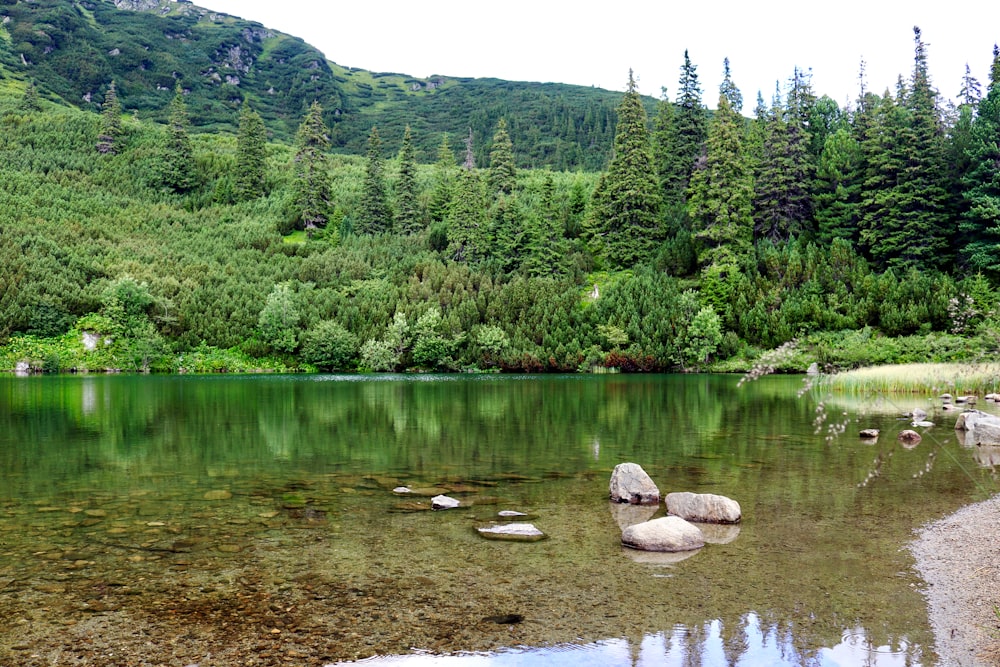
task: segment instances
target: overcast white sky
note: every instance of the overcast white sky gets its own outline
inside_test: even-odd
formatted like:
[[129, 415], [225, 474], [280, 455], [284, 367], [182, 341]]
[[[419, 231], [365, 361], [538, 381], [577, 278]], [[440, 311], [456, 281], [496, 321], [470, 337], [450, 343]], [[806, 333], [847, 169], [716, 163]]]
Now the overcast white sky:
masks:
[[196, 4], [259, 22], [268, 27], [303, 38], [339, 65], [425, 77], [435, 74], [463, 77], [491, 77], [519, 81], [559, 82], [623, 90], [630, 67], [636, 72], [641, 92], [658, 97], [664, 85], [673, 100], [685, 47], [696, 65], [707, 106], [716, 107], [724, 56], [730, 59], [733, 76], [745, 99], [744, 113], [751, 113], [759, 89], [769, 103], [778, 80], [783, 86], [795, 67], [812, 70], [814, 90], [842, 104], [857, 97], [859, 62], [866, 61], [868, 89], [879, 93], [894, 88], [898, 74], [908, 78], [913, 68], [913, 25], [920, 26], [927, 45], [933, 85], [946, 97], [956, 97], [967, 62], [985, 90], [994, 42], [1000, 42], [1000, 4], [995, 0], [976, 2], [849, 0], [818, 2], [787, 0], [677, 2], [672, 0], [600, 2], [553, 0], [411, 0], [358, 0], [326, 3], [313, 0], [196, 0]]

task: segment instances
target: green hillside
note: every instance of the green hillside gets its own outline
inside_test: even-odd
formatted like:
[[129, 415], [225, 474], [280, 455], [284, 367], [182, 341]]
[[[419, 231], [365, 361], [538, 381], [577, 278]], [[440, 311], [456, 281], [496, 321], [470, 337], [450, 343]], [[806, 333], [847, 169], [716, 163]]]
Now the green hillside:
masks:
[[245, 20], [207, 10], [186, 2], [151, 0], [1, 0], [0, 65], [8, 76], [23, 81], [35, 79], [44, 97], [87, 110], [99, 110], [109, 83], [114, 79], [124, 109], [146, 119], [164, 121], [176, 85], [184, 88], [193, 127], [205, 131], [234, 131], [233, 114], [245, 98], [258, 110], [275, 140], [290, 141], [302, 116], [313, 101], [318, 101], [326, 111], [335, 150], [361, 154], [372, 124], [383, 126], [383, 135], [396, 144], [408, 123], [416, 130], [418, 159], [431, 161], [444, 133], [452, 135], [456, 151], [470, 127], [474, 132], [477, 152], [484, 156], [497, 119], [506, 116], [517, 148], [519, 165], [601, 169], [612, 142], [617, 93], [577, 86], [438, 77], [423, 79], [338, 66], [302, 40]]

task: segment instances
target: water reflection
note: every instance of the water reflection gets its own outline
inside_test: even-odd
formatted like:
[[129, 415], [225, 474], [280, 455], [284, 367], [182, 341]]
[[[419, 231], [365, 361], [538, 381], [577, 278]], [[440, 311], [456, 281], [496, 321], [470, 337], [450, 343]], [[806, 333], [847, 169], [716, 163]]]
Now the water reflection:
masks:
[[725, 638], [722, 621], [713, 621], [693, 630], [681, 625], [675, 626], [671, 631], [645, 635], [638, 644], [623, 638], [578, 645], [569, 644], [542, 648], [526, 648], [487, 654], [470, 654], [443, 656], [422, 653], [377, 657], [355, 662], [339, 662], [327, 667], [365, 666], [380, 667], [397, 665], [403, 667], [502, 667], [528, 665], [546, 665], [556, 667], [820, 667], [921, 667], [919, 650], [915, 655], [905, 639], [899, 640], [896, 646], [874, 646], [861, 628], [845, 632], [841, 642], [835, 646], [821, 648], [812, 655], [802, 655], [794, 645], [791, 632], [774, 626], [765, 626], [757, 614], [751, 613], [744, 618], [741, 637]]

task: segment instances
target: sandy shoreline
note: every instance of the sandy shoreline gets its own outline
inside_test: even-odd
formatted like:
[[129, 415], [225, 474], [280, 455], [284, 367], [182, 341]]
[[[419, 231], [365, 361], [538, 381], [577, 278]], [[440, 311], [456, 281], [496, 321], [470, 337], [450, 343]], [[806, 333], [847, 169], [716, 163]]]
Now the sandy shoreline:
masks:
[[910, 545], [918, 571], [927, 583], [925, 592], [940, 665], [950, 667], [985, 667], [1000, 664], [1000, 545], [1000, 494], [989, 500], [971, 505], [920, 529], [917, 539]]

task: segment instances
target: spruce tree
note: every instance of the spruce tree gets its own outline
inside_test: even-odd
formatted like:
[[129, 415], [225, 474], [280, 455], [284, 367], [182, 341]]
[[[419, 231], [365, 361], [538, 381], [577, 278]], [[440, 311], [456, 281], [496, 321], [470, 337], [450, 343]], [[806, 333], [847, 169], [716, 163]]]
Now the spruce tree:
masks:
[[240, 200], [247, 201], [258, 198], [264, 194], [264, 186], [266, 163], [266, 130], [260, 115], [252, 109], [248, 101], [244, 100], [240, 110], [236, 152], [236, 193]]
[[23, 95], [18, 105], [18, 109], [23, 112], [31, 113], [36, 112], [41, 110], [41, 106], [35, 81], [31, 79], [25, 87]]
[[685, 50], [673, 120], [673, 128], [669, 163], [661, 171], [664, 196], [667, 203], [683, 204], [687, 189], [695, 163], [703, 153], [707, 137], [708, 121], [707, 111], [702, 101], [702, 92], [698, 79], [696, 67], [691, 61], [687, 50]]
[[662, 90], [661, 98], [657, 104], [657, 111], [653, 122], [652, 141], [653, 158], [661, 188], [661, 199], [666, 203], [675, 201], [676, 187], [674, 170], [678, 160], [676, 152], [676, 131], [675, 108], [668, 96], [665, 86]]
[[507, 129], [506, 119], [501, 118], [498, 122], [494, 136], [490, 156], [490, 165], [488, 175], [488, 188], [490, 193], [510, 195], [514, 192], [516, 184], [516, 170], [513, 152], [513, 145]]
[[118, 98], [114, 80], [112, 80], [106, 93], [102, 108], [100, 130], [97, 140], [96, 147], [97, 152], [101, 154], [117, 154], [119, 150], [119, 144], [122, 133], [121, 116], [121, 106]]
[[646, 122], [646, 113], [637, 89], [633, 75], [630, 70], [627, 90], [619, 106], [613, 156], [608, 168], [602, 194], [603, 200], [598, 210], [597, 231], [603, 238], [605, 256], [612, 266], [625, 268], [651, 259], [656, 246], [662, 238], [658, 217], [660, 203], [659, 186], [653, 162], [650, 138]]
[[971, 270], [984, 272], [995, 279], [1000, 277], [1000, 167], [1000, 72], [1000, 48], [994, 45], [990, 79], [986, 95], [979, 104], [977, 114], [971, 129], [971, 145], [968, 152], [971, 169], [965, 180], [965, 198], [968, 209], [960, 224], [960, 228], [966, 241], [961, 251], [962, 263]]
[[432, 222], [443, 222], [448, 220], [449, 214], [449, 209], [453, 196], [455, 164], [455, 156], [450, 146], [448, 134], [444, 134], [438, 150], [434, 173], [434, 185], [430, 197], [429, 206], [429, 214]]
[[817, 168], [813, 197], [813, 205], [820, 243], [828, 246], [836, 239], [843, 239], [856, 246], [859, 239], [859, 223], [863, 164], [861, 147], [849, 129], [842, 128], [827, 137]]
[[731, 93], [724, 85], [720, 90], [719, 104], [709, 128], [704, 165], [694, 171], [688, 193], [688, 209], [698, 246], [698, 263], [703, 267], [715, 266], [727, 273], [736, 269], [741, 261], [752, 253], [753, 227], [752, 209], [753, 177], [751, 166], [745, 147], [746, 135], [743, 118], [730, 104]]
[[298, 129], [296, 137], [296, 151], [294, 159], [295, 173], [295, 204], [303, 228], [308, 231], [326, 226], [330, 213], [330, 208], [326, 154], [330, 144], [329, 133], [323, 119], [323, 110], [319, 102], [313, 102]]
[[560, 274], [567, 249], [563, 233], [563, 227], [559, 222], [555, 197], [555, 184], [551, 172], [547, 172], [542, 185], [540, 203], [528, 218], [525, 225], [526, 247], [526, 254], [523, 265], [524, 271], [531, 276], [551, 276]]
[[466, 141], [466, 156], [449, 210], [448, 237], [449, 241], [448, 252], [456, 260], [475, 265], [480, 264], [488, 258], [492, 244], [492, 240], [486, 212], [486, 195], [483, 181], [475, 164], [473, 149], [473, 136], [471, 130]]
[[724, 60], [724, 75], [723, 80], [720, 86], [720, 94], [727, 99], [728, 106], [737, 114], [741, 114], [743, 105], [743, 98], [741, 92], [732, 79], [729, 59], [727, 56]]
[[387, 188], [384, 172], [384, 160], [381, 152], [382, 146], [377, 127], [373, 126], [369, 134], [367, 154], [366, 171], [355, 229], [358, 234], [375, 235], [390, 232], [392, 225], [392, 215], [389, 205]]
[[403, 140], [398, 159], [399, 166], [395, 190], [396, 228], [400, 233], [411, 235], [419, 232], [422, 228], [422, 223], [418, 198], [418, 187], [416, 179], [416, 171], [417, 167], [410, 126], [406, 125]]
[[197, 179], [193, 148], [188, 132], [189, 122], [183, 91], [178, 83], [170, 106], [167, 130], [167, 136], [162, 155], [163, 169], [163, 183], [176, 193], [183, 193], [189, 191], [195, 187]]

